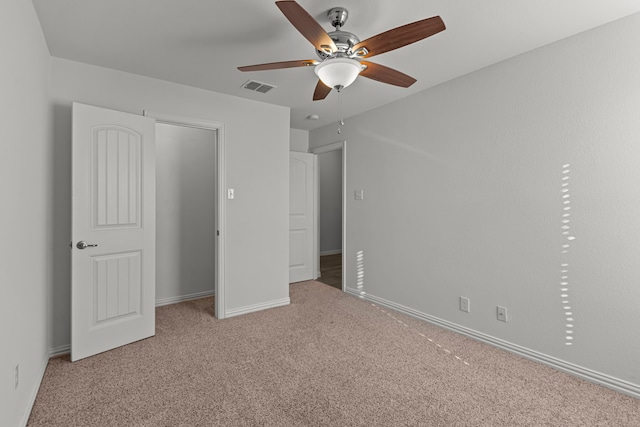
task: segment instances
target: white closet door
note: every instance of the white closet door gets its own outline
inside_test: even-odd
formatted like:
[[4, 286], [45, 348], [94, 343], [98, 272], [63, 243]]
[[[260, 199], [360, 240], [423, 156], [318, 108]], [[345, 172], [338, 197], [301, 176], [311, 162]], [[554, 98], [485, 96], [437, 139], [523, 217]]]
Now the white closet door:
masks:
[[313, 279], [315, 254], [314, 229], [315, 206], [314, 181], [315, 174], [314, 169], [315, 155], [306, 153], [290, 152], [290, 206], [289, 210], [290, 226], [289, 238], [290, 248], [289, 262], [290, 276], [290, 283]]

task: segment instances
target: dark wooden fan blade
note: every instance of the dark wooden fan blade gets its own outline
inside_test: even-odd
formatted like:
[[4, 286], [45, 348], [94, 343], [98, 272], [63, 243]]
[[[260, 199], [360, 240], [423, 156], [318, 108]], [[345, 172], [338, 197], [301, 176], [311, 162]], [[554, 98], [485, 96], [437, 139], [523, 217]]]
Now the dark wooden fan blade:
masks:
[[241, 71], [259, 71], [289, 68], [309, 66], [315, 65], [319, 62], [315, 60], [296, 60], [294, 61], [288, 61], [269, 63], [237, 67]]
[[321, 100], [325, 99], [327, 95], [331, 92], [332, 89], [324, 84], [321, 80], [318, 80], [313, 96], [313, 101]]
[[276, 5], [299, 32], [316, 47], [317, 50], [323, 51], [330, 53], [337, 51], [336, 45], [327, 33], [313, 17], [295, 1], [290, 0], [284, 1], [276, 1]]
[[364, 65], [368, 67], [359, 73], [360, 75], [380, 82], [407, 88], [417, 81], [415, 79], [394, 69], [374, 63], [366, 61], [360, 61]]
[[370, 57], [384, 53], [407, 45], [431, 36], [446, 29], [443, 20], [438, 16], [433, 17], [418, 21], [386, 31], [356, 44], [351, 51], [356, 52], [363, 47], [369, 52], [357, 56], [364, 58]]

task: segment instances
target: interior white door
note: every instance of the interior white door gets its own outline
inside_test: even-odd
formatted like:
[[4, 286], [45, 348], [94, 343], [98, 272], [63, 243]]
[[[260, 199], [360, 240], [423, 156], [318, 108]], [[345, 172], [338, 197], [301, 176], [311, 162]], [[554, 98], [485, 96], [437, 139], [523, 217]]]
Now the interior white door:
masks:
[[315, 251], [315, 210], [314, 173], [315, 155], [306, 153], [290, 152], [290, 206], [289, 210], [290, 228], [289, 246], [290, 250], [289, 261], [290, 283], [314, 279]]
[[71, 360], [74, 361], [155, 335], [155, 119], [81, 104], [73, 103], [72, 162], [72, 319]]

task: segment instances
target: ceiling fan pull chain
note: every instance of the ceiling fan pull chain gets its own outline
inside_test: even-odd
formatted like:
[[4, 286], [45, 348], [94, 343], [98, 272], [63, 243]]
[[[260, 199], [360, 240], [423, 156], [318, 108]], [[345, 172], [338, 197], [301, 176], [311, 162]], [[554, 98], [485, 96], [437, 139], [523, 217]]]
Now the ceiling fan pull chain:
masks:
[[338, 110], [339, 114], [339, 121], [337, 131], [338, 134], [341, 134], [341, 126], [344, 126], [344, 123], [342, 109], [342, 91], [338, 91], [338, 100], [339, 106]]

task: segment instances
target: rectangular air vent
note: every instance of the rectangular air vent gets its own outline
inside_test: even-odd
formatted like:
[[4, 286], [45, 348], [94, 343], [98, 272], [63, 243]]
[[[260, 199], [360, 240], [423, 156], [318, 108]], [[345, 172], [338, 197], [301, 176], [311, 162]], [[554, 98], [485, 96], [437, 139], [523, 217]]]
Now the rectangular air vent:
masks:
[[276, 88], [276, 86], [256, 81], [252, 80], [248, 80], [243, 86], [244, 88], [249, 90], [254, 91], [261, 93], [266, 93], [275, 88]]

